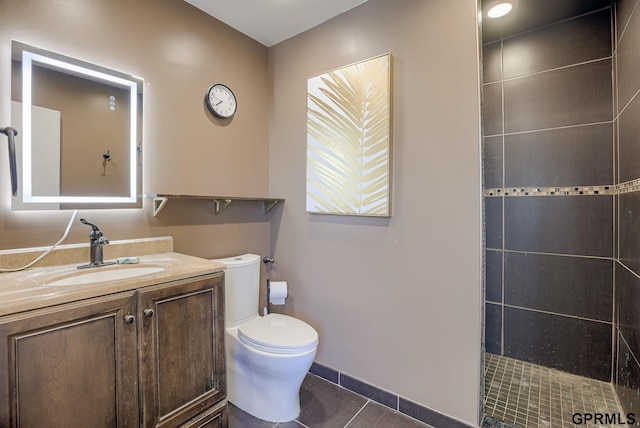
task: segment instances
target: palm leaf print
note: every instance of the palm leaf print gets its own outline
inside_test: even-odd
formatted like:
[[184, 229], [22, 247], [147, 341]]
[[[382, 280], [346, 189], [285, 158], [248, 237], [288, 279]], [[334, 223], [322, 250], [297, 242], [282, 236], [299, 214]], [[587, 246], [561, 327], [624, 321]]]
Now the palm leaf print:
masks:
[[391, 56], [387, 54], [308, 79], [307, 97], [307, 211], [312, 213], [343, 214], [374, 216], [390, 216], [390, 170], [391, 148], [390, 134], [391, 128]]

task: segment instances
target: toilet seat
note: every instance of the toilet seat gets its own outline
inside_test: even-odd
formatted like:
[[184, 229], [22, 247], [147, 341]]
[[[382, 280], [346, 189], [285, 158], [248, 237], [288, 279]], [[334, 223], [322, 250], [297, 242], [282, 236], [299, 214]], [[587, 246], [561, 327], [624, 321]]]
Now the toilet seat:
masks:
[[318, 343], [318, 334], [313, 328], [304, 322], [289, 316], [278, 314], [269, 314], [244, 324], [238, 328], [238, 337], [241, 342], [248, 346], [261, 351], [278, 354], [298, 354], [315, 349]]

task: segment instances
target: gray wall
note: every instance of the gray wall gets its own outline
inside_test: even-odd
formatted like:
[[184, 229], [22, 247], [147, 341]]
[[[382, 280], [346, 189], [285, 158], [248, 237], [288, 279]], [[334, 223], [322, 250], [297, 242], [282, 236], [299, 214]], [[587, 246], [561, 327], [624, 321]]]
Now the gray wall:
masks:
[[[182, 0], [138, 0], [134, 2], [98, 0], [0, 0], [0, 127], [10, 125], [11, 43], [12, 39], [144, 78], [144, 194], [162, 193], [234, 196], [268, 196], [269, 145], [268, 138], [269, 95], [268, 48], [229, 27]], [[143, 210], [82, 210], [78, 215], [98, 224], [110, 240], [173, 235], [176, 251], [203, 257], [221, 257], [248, 252], [267, 253], [269, 248], [269, 217], [262, 214], [259, 204], [234, 203], [219, 216], [213, 215], [212, 203], [201, 201], [170, 201], [158, 217], [152, 216], [152, 199], [145, 197]], [[0, 136], [0, 249], [50, 245], [60, 238], [70, 218], [71, 211], [11, 212], [7, 152], [4, 136]], [[204, 102], [204, 91], [215, 82], [225, 83], [234, 88], [240, 107], [234, 120], [225, 126], [208, 114]], [[88, 242], [89, 229], [77, 220], [65, 243]]]
[[612, 336], [613, 310], [613, 126], [611, 10], [604, 10], [489, 44], [484, 46], [484, 152], [486, 225], [486, 351], [606, 381], [611, 381], [613, 350]]
[[[270, 49], [272, 96], [270, 136], [270, 186], [272, 194], [286, 197], [286, 203], [272, 221], [272, 246], [276, 262], [271, 278], [289, 280], [291, 297], [284, 311], [302, 318], [318, 329], [320, 340], [316, 361], [471, 425], [477, 425], [480, 399], [481, 235], [480, 142], [477, 13], [475, 0], [371, 0], [328, 22]], [[306, 103], [306, 78], [387, 52], [395, 56], [393, 216], [389, 219], [309, 214], [305, 212]]]

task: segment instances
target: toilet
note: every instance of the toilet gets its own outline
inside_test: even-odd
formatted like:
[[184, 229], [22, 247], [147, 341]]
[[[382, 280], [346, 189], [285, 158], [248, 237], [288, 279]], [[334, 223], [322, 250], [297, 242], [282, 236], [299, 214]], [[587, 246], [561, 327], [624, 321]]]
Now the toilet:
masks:
[[301, 320], [281, 314], [258, 315], [260, 272], [260, 255], [246, 254], [241, 256], [213, 260], [226, 265], [225, 276], [225, 334], [227, 377], [227, 400], [240, 409], [260, 419], [271, 422], [286, 422], [295, 419], [300, 412], [299, 389], [314, 359], [318, 343], [318, 334], [313, 328]]

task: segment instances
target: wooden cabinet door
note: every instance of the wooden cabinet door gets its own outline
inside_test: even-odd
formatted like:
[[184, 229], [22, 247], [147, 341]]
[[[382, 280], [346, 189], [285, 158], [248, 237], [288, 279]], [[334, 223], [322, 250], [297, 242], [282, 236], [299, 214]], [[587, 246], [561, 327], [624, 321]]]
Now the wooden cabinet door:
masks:
[[224, 346], [224, 292], [223, 273], [199, 278], [173, 282], [158, 286], [146, 288], [139, 291], [138, 316], [141, 321], [138, 325], [140, 346], [139, 354], [140, 382], [140, 394], [142, 407], [142, 424], [143, 428], [158, 427], [176, 427], [225, 398], [226, 380]]
[[0, 319], [0, 427], [25, 428], [69, 428], [138, 427], [138, 402], [135, 303], [134, 292], [102, 297], [4, 317]]

